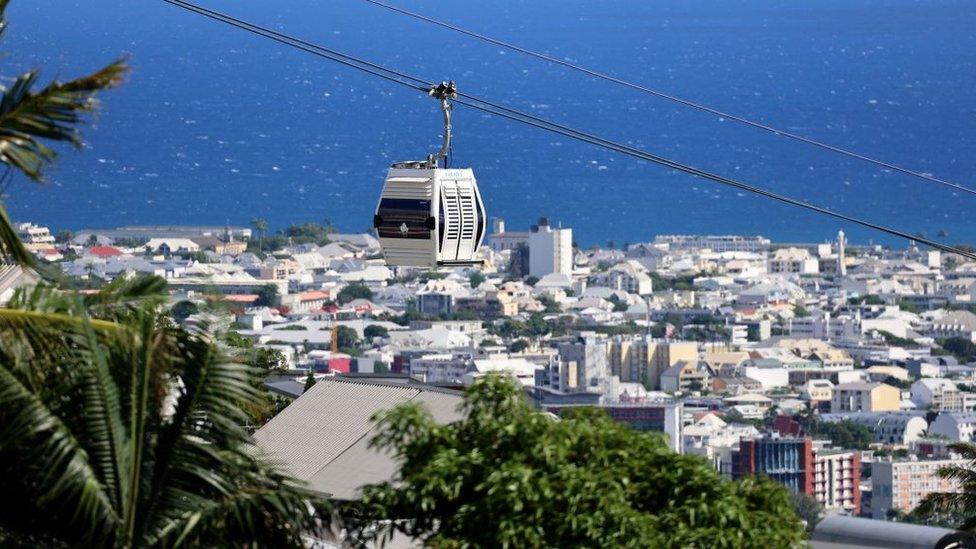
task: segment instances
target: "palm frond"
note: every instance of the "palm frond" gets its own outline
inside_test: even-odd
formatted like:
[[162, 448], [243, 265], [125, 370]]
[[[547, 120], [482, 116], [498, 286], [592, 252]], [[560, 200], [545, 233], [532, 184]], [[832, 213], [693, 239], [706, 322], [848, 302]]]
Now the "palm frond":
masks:
[[18, 265], [26, 267], [31, 266], [34, 262], [33, 255], [26, 249], [18, 235], [2, 203], [0, 203], [0, 263], [5, 259], [13, 262]]
[[[61, 419], [51, 412], [42, 400], [22, 383], [4, 364], [0, 364], [0, 462], [4, 462], [4, 474], [0, 476], [0, 490], [5, 494], [0, 500], [0, 518], [3, 529], [17, 532], [70, 531], [82, 532], [82, 537], [97, 537], [113, 529], [118, 518], [81, 443]], [[29, 477], [30, 483], [21, 482]]]
[[43, 140], [68, 142], [77, 146], [81, 144], [78, 126], [86, 121], [85, 115], [93, 111], [97, 106], [95, 95], [98, 91], [119, 85], [127, 69], [126, 63], [120, 59], [93, 73], [64, 83], [55, 81], [36, 92], [32, 91], [38, 81], [38, 73], [35, 69], [22, 75], [4, 90], [0, 103], [0, 162], [13, 166], [32, 179], [40, 180], [45, 166], [54, 160], [56, 153], [44, 144]]

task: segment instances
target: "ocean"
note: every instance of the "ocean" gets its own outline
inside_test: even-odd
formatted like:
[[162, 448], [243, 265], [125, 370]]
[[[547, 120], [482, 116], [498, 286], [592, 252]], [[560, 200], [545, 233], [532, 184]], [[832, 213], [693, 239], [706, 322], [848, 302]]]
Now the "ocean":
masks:
[[[3, 199], [14, 219], [35, 221], [62, 230], [135, 224], [242, 224], [261, 216], [277, 229], [295, 222], [331, 220], [342, 231], [368, 231], [385, 170], [392, 161], [421, 158], [438, 146], [441, 122], [436, 101], [417, 93], [153, 0], [14, 0], [8, 11], [10, 25], [3, 43], [5, 77], [38, 66], [47, 78], [76, 76], [125, 53], [134, 69], [124, 86], [103, 96], [103, 108], [79, 152], [66, 147], [43, 187], [17, 177]], [[405, 7], [669, 93], [976, 188], [976, 3], [951, 0], [728, 1], [586, 0], [392, 0]], [[454, 79], [462, 90], [796, 198], [951, 243], [976, 243], [976, 198], [774, 136], [411, 20], [358, 0], [200, 1], [203, 5], [434, 81]], [[458, 106], [454, 113], [453, 167], [474, 167], [490, 216], [504, 218], [510, 228], [525, 228], [542, 215], [571, 228], [580, 245], [644, 241], [666, 233], [759, 234], [781, 241], [825, 241], [842, 228], [853, 242], [905, 245], [893, 238]]]

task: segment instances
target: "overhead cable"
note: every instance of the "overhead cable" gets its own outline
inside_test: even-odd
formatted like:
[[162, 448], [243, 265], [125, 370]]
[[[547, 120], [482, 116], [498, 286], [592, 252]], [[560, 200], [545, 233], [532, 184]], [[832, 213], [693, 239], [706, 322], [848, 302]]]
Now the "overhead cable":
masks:
[[722, 111], [704, 104], [679, 97], [561, 59], [509, 42], [498, 39], [434, 18], [377, 0], [362, 0], [373, 5], [495, 45], [582, 73], [586, 75], [636, 90], [679, 104], [770, 133], [777, 136], [797, 141], [906, 175], [967, 193], [976, 195], [976, 189], [938, 178], [930, 174], [907, 168], [857, 152], [801, 135], [741, 116]]
[[[551, 132], [686, 173], [774, 200], [895, 236], [915, 241], [930, 247], [976, 260], [976, 254], [903, 231], [828, 209], [713, 173], [557, 123], [487, 100], [466, 93], [458, 92], [461, 99], [453, 100], [458, 104]], [[428, 92], [436, 85], [432, 82], [355, 57], [324, 46], [306, 41], [181, 0], [162, 0], [170, 4], [296, 48], [418, 91]]]

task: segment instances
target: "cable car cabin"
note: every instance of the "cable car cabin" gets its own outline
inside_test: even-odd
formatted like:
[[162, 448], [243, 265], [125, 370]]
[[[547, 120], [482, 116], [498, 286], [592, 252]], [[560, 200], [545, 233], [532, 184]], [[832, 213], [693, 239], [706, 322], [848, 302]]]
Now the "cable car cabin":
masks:
[[407, 266], [430, 267], [458, 265], [479, 265], [483, 262], [475, 256], [482, 243], [486, 227], [486, 214], [473, 172], [469, 169], [394, 167], [389, 170], [374, 218], [374, 224], [386, 263], [391, 266]]

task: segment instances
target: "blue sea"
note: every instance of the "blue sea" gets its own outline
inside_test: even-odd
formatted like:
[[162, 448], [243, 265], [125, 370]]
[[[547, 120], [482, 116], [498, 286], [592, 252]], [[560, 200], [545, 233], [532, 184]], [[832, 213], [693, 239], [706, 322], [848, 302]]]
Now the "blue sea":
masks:
[[[14, 0], [9, 10], [10, 27], [2, 44], [4, 76], [40, 66], [46, 78], [75, 76], [125, 53], [134, 69], [124, 86], [103, 96], [103, 108], [80, 151], [66, 148], [44, 187], [16, 178], [4, 199], [14, 218], [70, 229], [138, 224], [245, 224], [254, 217], [265, 217], [275, 229], [294, 222], [330, 220], [344, 231], [367, 231], [387, 166], [393, 161], [420, 158], [439, 145], [440, 121], [436, 103], [426, 96], [153, 0]], [[976, 3], [971, 1], [577, 0], [393, 0], [406, 7], [660, 90], [976, 188]], [[796, 143], [436, 28], [355, 0], [200, 1], [204, 5], [431, 80], [454, 79], [463, 90], [671, 158], [840, 211], [955, 243], [976, 243], [976, 198]], [[856, 243], [901, 241], [458, 106], [455, 112], [454, 166], [474, 167], [490, 214], [518, 229], [543, 216], [573, 228], [580, 244], [641, 241], [663, 233], [757, 233], [782, 241], [824, 241], [843, 228]]]

